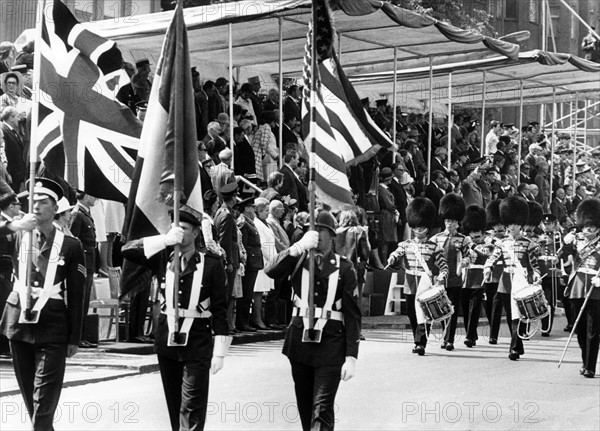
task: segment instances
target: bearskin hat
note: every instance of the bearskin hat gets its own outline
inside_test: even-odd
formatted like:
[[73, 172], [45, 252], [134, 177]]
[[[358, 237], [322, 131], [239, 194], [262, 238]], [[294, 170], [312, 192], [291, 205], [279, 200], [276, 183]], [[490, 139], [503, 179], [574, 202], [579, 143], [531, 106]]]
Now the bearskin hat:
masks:
[[511, 196], [504, 199], [500, 204], [500, 217], [503, 225], [507, 227], [512, 224], [522, 226], [526, 225], [529, 217], [529, 207], [527, 202], [524, 198], [516, 196]]
[[527, 223], [528, 226], [538, 226], [541, 222], [543, 218], [543, 209], [541, 205], [537, 202], [533, 201], [527, 201], [529, 211], [529, 215]]
[[472, 232], [480, 231], [485, 232], [486, 228], [486, 211], [481, 206], [477, 205], [471, 205], [466, 208], [464, 217], [462, 221], [462, 230], [463, 234], [467, 235]]
[[448, 193], [441, 199], [439, 207], [439, 215], [442, 220], [455, 220], [460, 221], [464, 218], [466, 207], [464, 199], [456, 193]]
[[577, 208], [576, 216], [577, 220], [577, 224], [579, 228], [589, 225], [596, 226], [600, 228], [600, 199], [595, 198], [591, 199], [586, 199], [581, 202]]
[[427, 198], [417, 197], [407, 206], [407, 220], [408, 224], [411, 228], [420, 227], [426, 227], [430, 229], [433, 227], [435, 221], [436, 213], [435, 205]]
[[487, 205], [486, 210], [486, 221], [488, 229], [492, 229], [494, 225], [503, 224], [500, 216], [500, 212], [499, 208], [502, 200], [501, 199], [497, 199], [492, 201]]

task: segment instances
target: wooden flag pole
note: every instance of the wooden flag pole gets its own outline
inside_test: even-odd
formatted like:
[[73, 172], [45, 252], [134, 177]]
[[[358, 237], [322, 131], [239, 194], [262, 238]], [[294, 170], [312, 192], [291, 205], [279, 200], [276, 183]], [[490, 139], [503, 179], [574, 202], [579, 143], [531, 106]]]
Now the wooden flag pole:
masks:
[[[40, 79], [41, 75], [41, 49], [42, 43], [43, 13], [45, 5], [45, 0], [38, 0], [37, 4], [36, 15], [35, 44], [38, 49], [34, 50], [34, 62], [32, 88], [33, 88], [33, 100], [31, 118], [30, 149], [29, 172], [29, 190], [28, 213], [33, 213], [33, 197], [34, 193], [36, 172], [38, 135], [39, 111], [39, 104], [41, 97]], [[25, 321], [32, 321], [37, 320], [35, 315], [32, 313], [33, 301], [32, 297], [31, 276], [33, 261], [33, 235], [29, 234], [27, 243], [26, 278], [25, 282], [27, 294], [27, 301], [25, 305], [24, 315]]]
[[[316, 166], [316, 156], [315, 152], [316, 148], [316, 140], [315, 136], [316, 128], [316, 95], [317, 87], [316, 83], [317, 71], [317, 52], [315, 44], [316, 40], [317, 22], [317, 1], [312, 1], [312, 22], [311, 45], [311, 80], [310, 103], [310, 151], [309, 156], [310, 160], [309, 179], [309, 228], [311, 231], [315, 229], [315, 214], [316, 204], [315, 200], [316, 184], [315, 172]], [[308, 333], [310, 340], [315, 340], [314, 321], [315, 312], [314, 307], [314, 288], [315, 266], [315, 252], [312, 248], [309, 252], [309, 285], [307, 302], [308, 308]]]

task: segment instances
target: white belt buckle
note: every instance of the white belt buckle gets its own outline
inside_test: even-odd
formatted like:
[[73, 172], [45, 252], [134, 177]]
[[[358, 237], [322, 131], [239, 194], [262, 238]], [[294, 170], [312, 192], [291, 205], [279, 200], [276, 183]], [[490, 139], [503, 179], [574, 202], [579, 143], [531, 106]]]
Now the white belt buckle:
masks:
[[322, 334], [322, 330], [313, 328], [312, 329], [304, 328], [302, 338], [302, 342], [305, 343], [319, 343], [321, 342]]
[[174, 347], [180, 347], [187, 346], [188, 338], [188, 333], [186, 332], [169, 332], [168, 336], [167, 345], [167, 346]]
[[19, 324], [37, 324], [39, 320], [39, 311], [30, 309], [31, 310], [21, 310], [21, 312], [19, 318]]

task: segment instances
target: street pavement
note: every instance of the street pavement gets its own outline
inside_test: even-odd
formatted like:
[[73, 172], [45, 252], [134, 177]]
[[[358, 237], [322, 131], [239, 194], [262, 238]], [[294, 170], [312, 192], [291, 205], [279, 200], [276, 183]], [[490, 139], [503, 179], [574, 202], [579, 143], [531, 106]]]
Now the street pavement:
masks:
[[[518, 363], [507, 360], [509, 338], [502, 335], [497, 346], [488, 345], [483, 327], [477, 346], [469, 350], [462, 344], [464, 331], [459, 329], [455, 351], [448, 352], [439, 348], [440, 330], [433, 331], [426, 356], [420, 357], [411, 353], [412, 345], [411, 335], [407, 329], [371, 329], [365, 331], [366, 340], [361, 345], [356, 378], [341, 383], [336, 402], [336, 430], [469, 429], [600, 430], [600, 379], [585, 379], [578, 374], [581, 360], [577, 342], [573, 340], [560, 370], [557, 364], [568, 334], [561, 331], [565, 321], [561, 317], [551, 338], [542, 338], [538, 335], [525, 343], [525, 354]], [[288, 361], [281, 353], [282, 340], [232, 346], [222, 372], [212, 377], [206, 430], [300, 430]], [[55, 424], [56, 429], [75, 430], [167, 430], [169, 425], [159, 374], [142, 372], [85, 384], [85, 379], [63, 390]], [[29, 430], [30, 424], [19, 394], [3, 396], [0, 400], [0, 430]], [[114, 373], [130, 373], [139, 359], [124, 356], [115, 361]], [[88, 361], [91, 375], [110, 371], [109, 365], [97, 366]], [[155, 361], [154, 356], [144, 356], [149, 369]]]

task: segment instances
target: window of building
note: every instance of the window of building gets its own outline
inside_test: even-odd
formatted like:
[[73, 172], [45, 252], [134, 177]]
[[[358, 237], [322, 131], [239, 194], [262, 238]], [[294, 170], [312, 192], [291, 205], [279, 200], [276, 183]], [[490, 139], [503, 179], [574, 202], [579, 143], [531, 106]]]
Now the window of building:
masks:
[[528, 10], [529, 16], [529, 22], [534, 23], [539, 23], [540, 13], [539, 14], [539, 9], [540, 3], [536, 0], [529, 0], [529, 6]]
[[517, 19], [518, 17], [518, 0], [506, 0], [505, 5], [505, 18], [508, 19]]

